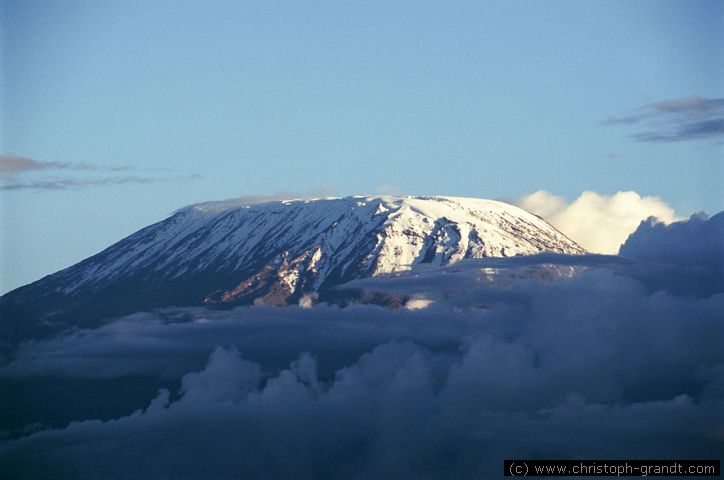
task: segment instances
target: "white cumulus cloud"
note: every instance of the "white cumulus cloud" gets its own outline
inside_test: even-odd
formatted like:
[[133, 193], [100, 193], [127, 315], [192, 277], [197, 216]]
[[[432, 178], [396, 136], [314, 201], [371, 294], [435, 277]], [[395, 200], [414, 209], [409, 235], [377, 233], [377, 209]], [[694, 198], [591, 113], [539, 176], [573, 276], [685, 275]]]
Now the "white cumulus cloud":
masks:
[[673, 209], [658, 197], [642, 196], [633, 191], [618, 192], [612, 195], [604, 195], [591, 191], [585, 191], [571, 203], [546, 191], [541, 190], [520, 199], [515, 203], [522, 208], [542, 217], [553, 226], [591, 252], [609, 254], [616, 254], [621, 246], [642, 221], [655, 216], [659, 221], [667, 224], [679, 220]]

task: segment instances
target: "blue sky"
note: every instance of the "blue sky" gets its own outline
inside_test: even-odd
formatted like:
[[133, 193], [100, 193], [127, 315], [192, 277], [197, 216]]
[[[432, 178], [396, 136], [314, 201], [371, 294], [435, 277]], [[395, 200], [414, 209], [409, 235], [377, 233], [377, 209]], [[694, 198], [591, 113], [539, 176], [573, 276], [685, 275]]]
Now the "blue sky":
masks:
[[[0, 244], [2, 259], [0, 288], [3, 292], [74, 263], [184, 205], [200, 201], [279, 192], [340, 195], [367, 193], [442, 194], [513, 199], [542, 188], [571, 200], [586, 189], [608, 194], [624, 189], [661, 197], [681, 214], [722, 211], [724, 175], [721, 127], [724, 66], [719, 46], [724, 44], [724, 7], [715, 1], [483, 2], [345, 2], [31, 1], [2, 1], [2, 116], [0, 153], [22, 159], [16, 171], [6, 172], [0, 195]], [[691, 130], [691, 115], [709, 111]], [[694, 104], [675, 100], [698, 96]]]

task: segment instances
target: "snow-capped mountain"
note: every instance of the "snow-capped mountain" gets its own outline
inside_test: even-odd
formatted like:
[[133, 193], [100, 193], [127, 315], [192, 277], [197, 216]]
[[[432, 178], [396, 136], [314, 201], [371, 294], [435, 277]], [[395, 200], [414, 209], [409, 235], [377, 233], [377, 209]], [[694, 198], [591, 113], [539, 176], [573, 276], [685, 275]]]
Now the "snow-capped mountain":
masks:
[[163, 221], [145, 228], [80, 263], [7, 294], [0, 301], [4, 331], [8, 322], [26, 321], [50, 325], [71, 321], [77, 325], [88, 324], [105, 317], [172, 305], [230, 305], [256, 303], [280, 305], [295, 303], [306, 294], [318, 294], [322, 300], [331, 288], [352, 279], [403, 271], [415, 264], [446, 265], [464, 258], [503, 257], [548, 252], [577, 254], [585, 251], [541, 219], [517, 207], [497, 201], [452, 197], [425, 197], [360, 196], [335, 199], [282, 201], [251, 205], [233, 201], [204, 203], [182, 209]]

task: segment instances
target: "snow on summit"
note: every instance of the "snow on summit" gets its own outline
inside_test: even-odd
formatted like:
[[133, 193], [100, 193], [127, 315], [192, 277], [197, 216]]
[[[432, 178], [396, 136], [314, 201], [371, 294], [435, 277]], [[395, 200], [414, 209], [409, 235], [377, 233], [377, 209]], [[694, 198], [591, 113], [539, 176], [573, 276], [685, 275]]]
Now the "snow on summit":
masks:
[[[539, 218], [517, 207], [497, 201], [471, 198], [448, 197], [353, 196], [355, 197], [308, 200], [286, 200], [253, 205], [232, 201], [202, 203], [185, 209], [183, 221], [164, 232], [172, 238], [159, 237], [158, 245], [171, 241], [179, 246], [158, 268], [183, 269], [204, 253], [207, 261], [231, 262], [242, 268], [245, 261], [253, 260], [251, 253], [282, 255], [294, 261], [302, 256], [314, 258], [315, 279], [314, 286], [319, 287], [333, 271], [343, 278], [377, 275], [406, 269], [417, 263], [444, 265], [464, 258], [503, 257], [543, 252], [582, 253], [582, 249]], [[204, 229], [209, 223], [215, 227], [207, 230], [204, 242], [183, 242], [186, 231]]]

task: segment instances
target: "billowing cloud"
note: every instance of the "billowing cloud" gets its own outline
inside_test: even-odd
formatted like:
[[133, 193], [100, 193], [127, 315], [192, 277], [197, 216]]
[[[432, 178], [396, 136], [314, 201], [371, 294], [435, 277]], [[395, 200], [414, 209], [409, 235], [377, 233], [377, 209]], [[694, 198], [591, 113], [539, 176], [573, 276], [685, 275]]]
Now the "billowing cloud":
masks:
[[678, 280], [680, 291], [696, 291], [706, 293], [724, 291], [724, 212], [709, 218], [704, 214], [693, 215], [688, 221], [677, 222], [667, 225], [651, 220], [642, 223], [634, 234], [630, 236], [620, 250], [622, 256], [633, 259], [660, 264], [676, 265], [676, 271], [670, 275]]
[[[669, 226], [645, 222], [623, 248], [629, 257], [546, 255], [506, 259], [465, 261], [440, 269], [425, 268], [405, 274], [356, 282], [353, 287], [405, 292], [412, 298], [434, 300], [424, 308], [394, 310], [368, 305], [340, 308], [320, 303], [309, 308], [242, 307], [231, 310], [181, 309], [135, 314], [93, 330], [77, 330], [48, 340], [27, 342], [0, 369], [5, 431], [0, 446], [3, 477], [206, 478], [497, 478], [505, 458], [717, 458], [724, 447], [724, 318], [724, 290], [701, 281], [691, 283], [704, 289], [677, 294], [674, 283], [677, 272], [702, 280], [712, 276], [704, 267], [724, 235], [724, 212], [709, 219], [699, 217]], [[28, 424], [12, 424], [19, 416]]]
[[704, 98], [696, 96], [691, 96], [656, 102], [641, 106], [629, 115], [609, 118], [602, 123], [606, 125], [640, 125], [645, 129], [632, 135], [633, 140], [644, 142], [672, 142], [701, 139], [724, 137], [724, 98]]
[[660, 222], [669, 223], [678, 219], [673, 209], [658, 197], [643, 197], [634, 191], [618, 192], [612, 195], [603, 195], [590, 191], [585, 191], [571, 203], [567, 203], [564, 199], [545, 191], [539, 191], [513, 202], [518, 206], [543, 218], [560, 231], [589, 251], [597, 253], [616, 254], [626, 239], [638, 226], [641, 222], [649, 217], [656, 217]]

